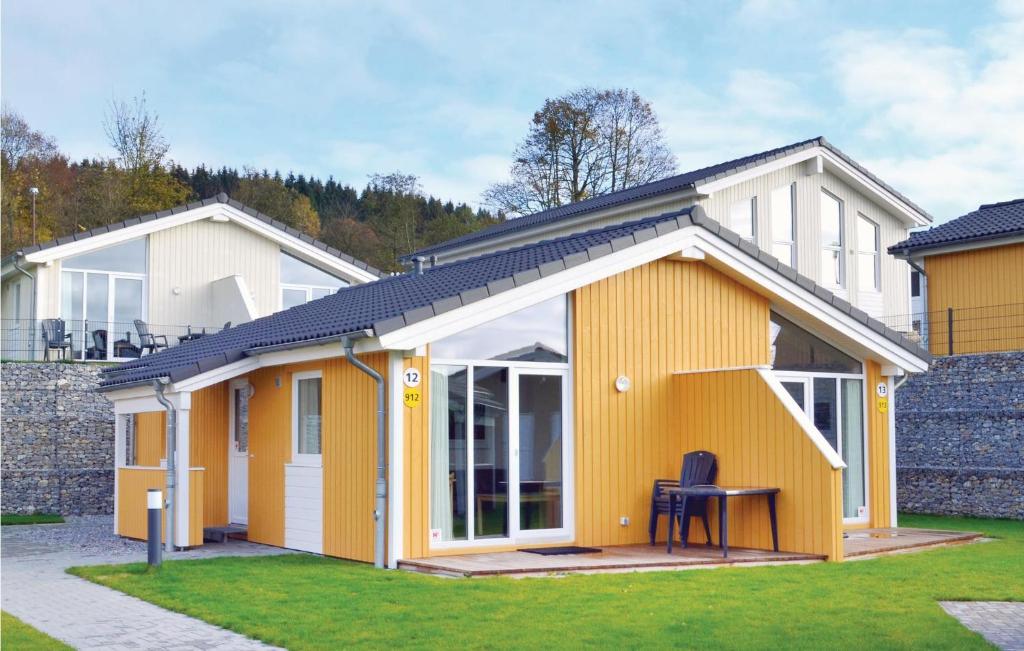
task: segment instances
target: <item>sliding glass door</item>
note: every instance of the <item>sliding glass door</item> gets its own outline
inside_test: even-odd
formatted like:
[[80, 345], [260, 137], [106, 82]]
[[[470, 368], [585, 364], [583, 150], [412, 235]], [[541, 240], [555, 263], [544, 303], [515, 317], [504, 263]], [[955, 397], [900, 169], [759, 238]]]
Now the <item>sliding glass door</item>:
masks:
[[564, 480], [568, 473], [568, 456], [564, 432], [568, 431], [566, 405], [568, 370], [540, 368], [520, 368], [513, 365], [481, 364], [434, 364], [431, 373], [431, 524], [430, 538], [434, 545], [460, 541], [505, 540], [525, 540], [564, 533], [566, 526]]

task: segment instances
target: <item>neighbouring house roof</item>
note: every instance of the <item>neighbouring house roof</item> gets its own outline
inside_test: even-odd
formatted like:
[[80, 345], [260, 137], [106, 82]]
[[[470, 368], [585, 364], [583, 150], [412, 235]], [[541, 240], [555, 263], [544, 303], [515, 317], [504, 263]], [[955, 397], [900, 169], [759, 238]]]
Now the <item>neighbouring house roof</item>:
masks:
[[888, 251], [894, 255], [915, 253], [952, 245], [981, 242], [1020, 235], [1024, 235], [1024, 198], [1008, 201], [982, 205], [977, 209], [942, 225], [923, 231], [912, 233], [908, 239], [889, 247]]
[[638, 186], [520, 217], [419, 250], [403, 258], [408, 260], [416, 256], [430, 256], [502, 236], [529, 230], [576, 216], [642, 200], [687, 190], [694, 190], [698, 185], [718, 180], [743, 171], [807, 149], [821, 147], [829, 151], [915, 211], [931, 219], [925, 211], [830, 143], [823, 136], [811, 139], [688, 172]]
[[168, 217], [213, 204], [226, 204], [295, 238], [359, 268], [377, 277], [384, 276], [383, 272], [282, 222], [231, 198], [224, 192], [203, 200], [177, 206], [161, 211], [133, 217], [123, 221], [98, 227], [38, 244], [23, 247], [16, 253], [4, 260], [4, 264], [18, 254], [27, 255], [84, 240], [103, 234], [117, 231]]
[[410, 273], [341, 289], [338, 293], [106, 370], [101, 386], [108, 390], [167, 377], [174, 383], [211, 370], [271, 347], [314, 345], [349, 334], [371, 331], [377, 337], [513, 289], [687, 227], [700, 226], [772, 270], [777, 272], [923, 360], [931, 359], [926, 350], [810, 280], [706, 216], [699, 207], [689, 207], [679, 211], [512, 248], [425, 269], [421, 275]]

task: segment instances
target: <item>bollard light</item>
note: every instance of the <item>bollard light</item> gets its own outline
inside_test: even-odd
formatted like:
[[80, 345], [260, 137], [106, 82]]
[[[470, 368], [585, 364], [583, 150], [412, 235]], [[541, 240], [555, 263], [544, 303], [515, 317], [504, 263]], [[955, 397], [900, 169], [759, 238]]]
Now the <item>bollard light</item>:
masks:
[[162, 561], [161, 531], [163, 502], [163, 495], [161, 489], [148, 489], [147, 497], [148, 517], [147, 543], [148, 549], [148, 565], [155, 567], [161, 566]]

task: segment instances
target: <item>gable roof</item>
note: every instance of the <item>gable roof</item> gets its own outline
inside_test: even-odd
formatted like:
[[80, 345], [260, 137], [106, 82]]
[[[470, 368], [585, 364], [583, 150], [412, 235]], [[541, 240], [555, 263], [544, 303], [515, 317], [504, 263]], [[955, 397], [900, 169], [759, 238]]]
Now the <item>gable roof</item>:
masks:
[[917, 212], [931, 219], [925, 211], [834, 146], [823, 137], [817, 137], [782, 147], [761, 152], [630, 188], [606, 194], [509, 220], [444, 242], [421, 249], [402, 258], [408, 260], [416, 256], [426, 257], [506, 235], [526, 231], [573, 217], [637, 201], [689, 190], [695, 190], [698, 185], [715, 181], [801, 151], [817, 147], [826, 149]]
[[219, 193], [213, 197], [173, 207], [169, 209], [130, 218], [116, 223], [100, 226], [83, 232], [61, 237], [45, 242], [23, 247], [8, 259], [20, 254], [28, 255], [68, 244], [85, 240], [96, 236], [121, 230], [134, 226], [166, 218], [199, 208], [216, 204], [228, 205], [288, 235], [314, 247], [377, 277], [383, 276], [384, 272], [257, 210], [232, 199], [225, 193]]
[[1008, 201], [982, 205], [977, 209], [942, 225], [923, 231], [912, 233], [908, 239], [889, 247], [888, 251], [893, 254], [906, 254], [958, 244], [978, 242], [1020, 235], [1024, 235], [1024, 198]]
[[707, 217], [699, 207], [689, 207], [679, 211], [509, 249], [426, 269], [419, 275], [407, 274], [344, 288], [337, 293], [104, 371], [103, 389], [146, 383], [162, 376], [178, 382], [273, 347], [312, 345], [352, 334], [370, 331], [377, 337], [513, 289], [687, 227], [700, 226], [761, 264], [779, 273], [921, 359], [930, 359], [930, 354], [915, 343], [862, 312]]

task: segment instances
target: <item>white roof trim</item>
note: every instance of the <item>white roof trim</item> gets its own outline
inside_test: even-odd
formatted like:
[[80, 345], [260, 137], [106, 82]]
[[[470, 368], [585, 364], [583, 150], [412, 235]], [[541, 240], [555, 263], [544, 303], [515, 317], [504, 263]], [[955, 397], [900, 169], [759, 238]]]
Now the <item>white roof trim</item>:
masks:
[[931, 256], [947, 254], [1024, 243], [1024, 234], [1015, 234], [1006, 236], [972, 240], [959, 243], [955, 242], [937, 245], [933, 248], [924, 248], [928, 245], [906, 251], [901, 251], [894, 255], [900, 258], [910, 258], [916, 260], [920, 260]]
[[906, 223], [913, 226], [925, 226], [933, 221], [928, 215], [909, 205], [901, 198], [864, 174], [827, 148], [819, 145], [792, 153], [777, 159], [771, 160], [709, 182], [697, 184], [696, 189], [702, 194], [709, 195], [742, 182], [818, 157], [823, 159], [828, 169], [844, 180], [853, 182], [857, 185], [866, 188], [870, 193], [882, 206], [890, 210], [899, 218]]
[[26, 263], [46, 264], [56, 260], [74, 256], [203, 219], [226, 219], [277, 243], [288, 252], [323, 269], [329, 269], [351, 282], [360, 283], [376, 280], [377, 276], [256, 218], [232, 206], [222, 203], [213, 203], [174, 214], [74, 241], [25, 254]]
[[765, 293], [779, 298], [787, 305], [808, 315], [864, 348], [878, 361], [916, 372], [927, 371], [928, 363], [844, 312], [700, 226], [695, 225], [680, 229], [521, 286], [384, 334], [379, 338], [382, 348], [402, 350], [414, 348], [484, 323], [629, 269], [669, 256], [691, 247], [702, 250], [715, 261], [741, 275]]

